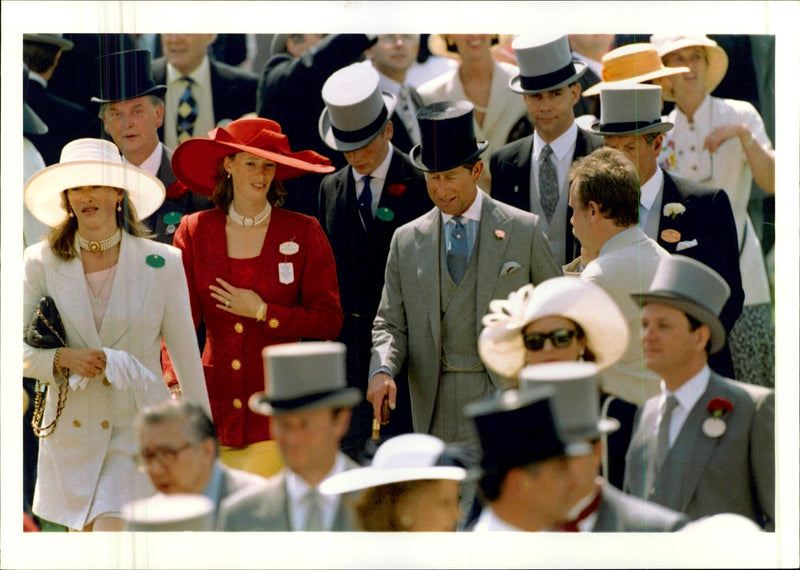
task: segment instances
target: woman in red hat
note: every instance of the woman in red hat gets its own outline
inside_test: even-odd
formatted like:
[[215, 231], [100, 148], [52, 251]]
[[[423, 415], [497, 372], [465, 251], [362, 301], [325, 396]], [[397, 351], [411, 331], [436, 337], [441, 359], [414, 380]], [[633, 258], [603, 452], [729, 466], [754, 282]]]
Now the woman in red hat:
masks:
[[[189, 139], [176, 148], [171, 163], [177, 178], [190, 190], [210, 197], [216, 208], [184, 217], [175, 235], [174, 245], [182, 250], [195, 326], [205, 322], [207, 337], [202, 359], [213, 417], [221, 447], [221, 459], [230, 466], [269, 477], [281, 468], [280, 452], [270, 439], [268, 418], [254, 413], [246, 405], [252, 393], [264, 389], [264, 375], [261, 350], [266, 346], [309, 338], [330, 341], [338, 336], [343, 320], [332, 248], [316, 219], [280, 208], [285, 192], [281, 181], [308, 173], [326, 173], [334, 171], [328, 159], [312, 151], [292, 152], [279, 124], [265, 118], [241, 119], [211, 131], [208, 138]], [[169, 373], [169, 360], [165, 353], [165, 375]]]

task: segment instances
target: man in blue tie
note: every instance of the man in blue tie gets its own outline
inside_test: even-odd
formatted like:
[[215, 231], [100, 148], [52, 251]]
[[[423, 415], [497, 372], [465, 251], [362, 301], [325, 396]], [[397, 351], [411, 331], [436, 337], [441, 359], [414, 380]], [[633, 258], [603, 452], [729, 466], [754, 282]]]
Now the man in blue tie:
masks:
[[383, 399], [387, 397], [390, 410], [396, 407], [397, 375], [407, 366], [414, 432], [430, 433], [449, 443], [462, 443], [478, 451], [479, 447], [475, 428], [460, 412], [466, 404], [489, 395], [504, 385], [503, 379], [485, 368], [477, 352], [477, 337], [490, 300], [504, 297], [526, 283], [537, 284], [560, 273], [542, 233], [537, 216], [496, 201], [477, 188], [483, 165], [479, 157], [489, 144], [475, 139], [472, 104], [465, 101], [442, 101], [424, 107], [417, 113], [422, 142], [411, 150], [410, 157], [415, 166], [424, 172], [429, 196], [437, 208], [396, 230], [390, 246], [383, 292], [372, 332], [373, 345], [367, 399], [371, 402], [375, 419], [380, 419]]

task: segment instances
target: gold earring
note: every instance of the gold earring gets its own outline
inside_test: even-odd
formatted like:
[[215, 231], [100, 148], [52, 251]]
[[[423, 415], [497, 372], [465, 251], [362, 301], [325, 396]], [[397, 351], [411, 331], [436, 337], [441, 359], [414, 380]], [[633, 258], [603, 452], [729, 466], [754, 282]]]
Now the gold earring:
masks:
[[227, 178], [230, 179], [231, 179], [231, 173], [229, 172], [227, 172]]
[[68, 215], [70, 218], [74, 218], [75, 216], [73, 211], [71, 210], [73, 209], [68, 209]]
[[121, 202], [118, 202], [117, 205], [117, 209], [116, 207], [117, 212], [121, 212], [122, 211]]

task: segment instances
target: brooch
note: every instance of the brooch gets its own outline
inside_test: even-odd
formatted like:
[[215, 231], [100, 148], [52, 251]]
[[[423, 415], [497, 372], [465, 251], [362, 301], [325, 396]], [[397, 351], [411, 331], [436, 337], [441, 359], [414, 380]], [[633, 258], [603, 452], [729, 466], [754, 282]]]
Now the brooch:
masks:
[[663, 215], [669, 217], [674, 220], [678, 215], [685, 213], [686, 209], [684, 205], [680, 203], [669, 203], [664, 206], [663, 211]]
[[501, 240], [505, 239], [506, 235], [505, 231], [504, 231], [500, 229], [495, 229], [494, 232], [495, 237], [498, 241]]

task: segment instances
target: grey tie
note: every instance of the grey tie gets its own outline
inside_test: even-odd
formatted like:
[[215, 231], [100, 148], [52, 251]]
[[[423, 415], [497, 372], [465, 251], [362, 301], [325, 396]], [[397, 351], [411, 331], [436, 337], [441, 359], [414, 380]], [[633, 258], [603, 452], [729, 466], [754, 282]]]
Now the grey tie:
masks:
[[655, 472], [657, 475], [664, 463], [669, 451], [669, 437], [670, 427], [673, 410], [678, 405], [678, 401], [673, 395], [667, 397], [664, 411], [661, 420], [657, 437], [657, 454], [656, 461]]
[[323, 530], [322, 525], [322, 513], [320, 500], [321, 498], [319, 493], [316, 487], [313, 487], [306, 495], [304, 499], [308, 508], [307, 511], [307, 515], [304, 527], [304, 531], [319, 532]]
[[447, 263], [449, 272], [454, 282], [459, 285], [466, 271], [468, 260], [468, 250], [466, 229], [462, 222], [462, 216], [456, 216], [451, 219], [454, 223], [451, 234], [451, 246], [447, 254]]
[[541, 152], [540, 158], [539, 175], [539, 192], [540, 202], [547, 219], [548, 223], [550, 223], [556, 208], [559, 197], [559, 189], [557, 169], [554, 161], [550, 158], [553, 153], [552, 149], [549, 145], [545, 145]]

